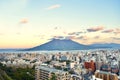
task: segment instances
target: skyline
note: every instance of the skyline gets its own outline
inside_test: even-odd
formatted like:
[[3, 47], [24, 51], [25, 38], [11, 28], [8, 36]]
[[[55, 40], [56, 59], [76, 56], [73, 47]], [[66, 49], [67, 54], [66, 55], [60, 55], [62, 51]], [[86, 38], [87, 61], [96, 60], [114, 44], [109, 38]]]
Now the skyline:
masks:
[[119, 17], [120, 12], [119, 7], [120, 1], [118, 0], [68, 0], [41, 0], [37, 1], [29, 0], [1, 0], [0, 3], [0, 45], [1, 43], [0, 48], [28, 48], [48, 42], [50, 39], [55, 38], [69, 38], [82, 44], [103, 43], [120, 43], [120, 36], [119, 38], [120, 32], [120, 15]]

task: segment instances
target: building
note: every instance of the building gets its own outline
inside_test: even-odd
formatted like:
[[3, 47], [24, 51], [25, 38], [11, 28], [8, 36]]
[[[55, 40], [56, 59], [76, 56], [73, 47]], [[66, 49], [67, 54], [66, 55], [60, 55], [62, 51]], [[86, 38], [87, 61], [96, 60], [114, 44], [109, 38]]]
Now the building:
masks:
[[54, 75], [56, 78], [56, 80], [69, 80], [69, 73], [64, 71], [55, 69], [56, 68], [51, 68], [47, 66], [37, 66], [36, 69], [36, 74], [35, 75], [36, 79], [34, 80], [46, 80], [51, 79], [53, 74], [54, 74]]
[[118, 80], [118, 76], [115, 74], [107, 72], [101, 71], [96, 71], [95, 73], [95, 77], [98, 78], [105, 80]]
[[84, 67], [87, 69], [92, 69], [92, 71], [95, 71], [95, 63], [91, 60], [90, 62], [86, 62], [84, 63]]
[[107, 64], [103, 64], [102, 66], [101, 64], [101, 69], [102, 71], [111, 72], [111, 66]]
[[96, 78], [94, 74], [92, 77], [92, 80], [102, 80], [104, 79]]
[[119, 75], [119, 69], [118, 65], [114, 65], [112, 66], [111, 67], [111, 73], [114, 73]]
[[70, 69], [74, 68], [76, 63], [74, 62], [70, 62], [69, 67], [70, 68], [72, 68]]
[[100, 70], [101, 66], [103, 63], [101, 60], [100, 55], [98, 53], [96, 56], [96, 63], [95, 61], [96, 66], [96, 70]]
[[64, 61], [69, 60], [66, 58], [68, 57], [64, 55], [60, 57], [62, 58], [59, 60]]

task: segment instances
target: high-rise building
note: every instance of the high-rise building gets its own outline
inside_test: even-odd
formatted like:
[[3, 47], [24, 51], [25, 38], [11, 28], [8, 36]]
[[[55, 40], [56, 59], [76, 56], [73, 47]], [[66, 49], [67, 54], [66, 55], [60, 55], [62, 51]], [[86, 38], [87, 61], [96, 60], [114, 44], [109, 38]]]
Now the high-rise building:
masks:
[[98, 53], [96, 56], [96, 60], [95, 64], [96, 66], [96, 70], [100, 70], [102, 63], [101, 58], [100, 60], [100, 55]]
[[53, 78], [53, 77], [57, 79], [54, 80], [69, 80], [69, 73], [61, 70], [56, 70], [58, 69], [51, 68], [47, 66], [37, 66], [36, 69], [36, 74], [35, 75], [36, 79], [34, 80], [47, 80]]

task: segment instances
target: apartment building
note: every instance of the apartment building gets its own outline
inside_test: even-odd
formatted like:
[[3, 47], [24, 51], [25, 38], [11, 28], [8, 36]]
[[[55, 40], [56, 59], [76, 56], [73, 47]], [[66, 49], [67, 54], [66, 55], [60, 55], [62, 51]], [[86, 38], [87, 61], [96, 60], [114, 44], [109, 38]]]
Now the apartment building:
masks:
[[95, 73], [95, 77], [98, 78], [105, 80], [118, 80], [118, 76], [115, 74], [107, 72], [102, 71], [98, 71]]
[[52, 78], [54, 73], [54, 77], [56, 77], [56, 80], [69, 80], [70, 77], [68, 72], [62, 71], [63, 70], [58, 70], [54, 68], [51, 68], [47, 66], [37, 66], [36, 69], [36, 76], [35, 74], [36, 78], [35, 80], [48, 80]]

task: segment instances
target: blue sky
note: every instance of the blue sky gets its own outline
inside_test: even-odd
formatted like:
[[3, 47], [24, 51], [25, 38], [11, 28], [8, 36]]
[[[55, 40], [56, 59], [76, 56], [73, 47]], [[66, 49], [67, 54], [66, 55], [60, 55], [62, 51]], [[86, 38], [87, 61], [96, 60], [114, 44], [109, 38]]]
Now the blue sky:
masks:
[[[119, 38], [120, 30], [120, 15], [119, 17], [120, 12], [119, 8], [120, 0], [0, 0], [0, 39], [1, 37], [0, 44], [3, 44], [0, 48], [22, 48], [31, 47], [40, 44], [42, 44], [52, 38], [61, 36], [64, 37], [68, 37], [78, 42], [85, 44], [89, 44], [101, 42], [103, 43], [107, 41], [108, 42], [120, 43], [120, 36]], [[78, 35], [72, 34], [74, 35], [69, 35], [69, 33], [76, 33], [78, 32], [83, 32]], [[98, 38], [97, 40], [94, 38]]]

